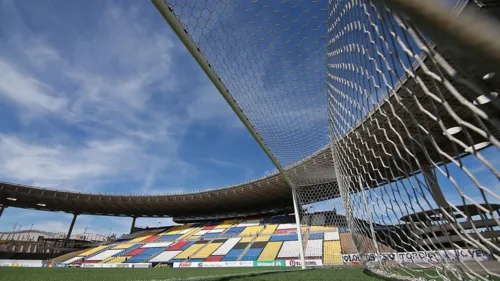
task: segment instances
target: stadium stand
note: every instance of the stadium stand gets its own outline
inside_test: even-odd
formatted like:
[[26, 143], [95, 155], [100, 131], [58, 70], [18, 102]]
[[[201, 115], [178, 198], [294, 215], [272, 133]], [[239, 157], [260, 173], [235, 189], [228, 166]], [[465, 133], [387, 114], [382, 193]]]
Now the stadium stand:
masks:
[[[113, 244], [100, 246], [71, 257], [64, 263], [140, 263], [144, 262], [161, 263], [166, 263], [188, 261], [196, 262], [233, 261], [266, 261], [295, 259], [299, 258], [299, 244], [293, 217], [289, 215], [280, 216], [234, 220], [212, 221], [195, 224], [187, 224], [166, 228], [142, 231], [121, 237], [118, 241]], [[339, 228], [333, 226], [317, 226], [303, 227], [304, 242], [306, 246], [305, 256], [309, 259], [320, 259], [326, 264], [336, 264], [342, 262], [342, 254], [356, 252], [349, 228]], [[311, 217], [307, 219], [319, 222], [321, 218], [317, 219]]]
[[111, 257], [116, 254], [122, 251], [120, 250], [105, 250], [107, 251], [100, 252], [100, 253], [96, 255], [86, 259], [88, 261], [103, 261], [110, 257]]
[[[77, 260], [81, 260], [81, 254], [82, 254], [88, 250], [81, 250], [79, 251], [71, 252], [58, 257], [58, 258], [53, 259], [53, 262], [58, 263], [66, 263], [64, 264], [70, 263]], [[69, 261], [71, 262], [68, 262]]]

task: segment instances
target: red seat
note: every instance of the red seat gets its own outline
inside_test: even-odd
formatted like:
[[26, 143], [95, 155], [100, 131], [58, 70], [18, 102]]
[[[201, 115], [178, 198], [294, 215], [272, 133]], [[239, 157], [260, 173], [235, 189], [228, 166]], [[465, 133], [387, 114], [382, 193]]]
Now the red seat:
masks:
[[146, 250], [146, 248], [140, 248], [133, 250], [130, 252], [125, 255], [127, 256], [134, 256]]
[[281, 229], [279, 230], [275, 230], [273, 234], [282, 234], [280, 235], [287, 234], [291, 234], [296, 233], [296, 230], [294, 229]]
[[155, 235], [154, 235], [152, 236], [151, 236], [146, 239], [140, 242], [152, 242], [158, 239], [160, 237]]
[[220, 261], [225, 257], [223, 256], [210, 256], [203, 261], [205, 262], [216, 262]]
[[180, 250], [183, 246], [187, 245], [190, 241], [184, 240], [182, 241], [180, 241], [174, 244], [167, 249], [169, 251], [176, 251]]

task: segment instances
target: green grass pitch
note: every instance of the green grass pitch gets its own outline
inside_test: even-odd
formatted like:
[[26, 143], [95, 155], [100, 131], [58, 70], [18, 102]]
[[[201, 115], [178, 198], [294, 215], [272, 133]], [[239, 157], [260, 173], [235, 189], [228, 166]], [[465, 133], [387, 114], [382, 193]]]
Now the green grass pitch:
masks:
[[[163, 280], [167, 281], [180, 280], [186, 281], [193, 280], [238, 281], [297, 281], [301, 280], [320, 281], [326, 280], [331, 281], [362, 280], [360, 281], [380, 280], [364, 274], [362, 268], [338, 268], [316, 269], [301, 271], [296, 269], [270, 268], [196, 268], [189, 269], [165, 268], [137, 269], [95, 269], [73, 268], [0, 268], [0, 281], [50, 281], [140, 281]], [[243, 276], [236, 276], [236, 274], [246, 274]]]

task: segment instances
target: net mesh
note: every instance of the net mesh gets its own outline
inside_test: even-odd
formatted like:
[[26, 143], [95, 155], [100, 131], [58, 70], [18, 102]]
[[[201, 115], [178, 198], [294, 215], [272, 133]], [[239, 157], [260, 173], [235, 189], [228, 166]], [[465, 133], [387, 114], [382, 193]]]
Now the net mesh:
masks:
[[168, 3], [193, 40], [211, 65], [254, 128], [261, 136], [282, 167], [286, 167], [309, 156], [328, 144], [327, 96], [325, 96], [327, 35], [325, 31], [327, 23], [327, 4], [323, 1], [313, 1], [306, 3], [302, 1], [289, 1], [285, 10], [279, 1], [181, 1], [175, 0]]
[[[416, 18], [400, 9], [402, 3], [417, 3], [412, 0], [371, 1], [357, 0], [303, 1], [154, 1], [163, 15], [172, 14], [184, 29], [178, 34], [184, 42], [194, 42], [195, 47], [187, 47], [194, 55], [201, 54], [223, 89], [220, 93], [234, 102], [255, 134], [297, 195], [303, 247], [307, 259], [320, 257], [325, 264], [361, 264], [377, 274], [405, 278], [469, 278], [486, 279], [498, 275], [499, 197], [500, 102], [498, 98], [499, 73], [491, 72], [487, 62], [476, 61], [472, 53], [446, 41], [447, 35], [440, 34], [439, 41], [428, 27], [432, 18]], [[468, 1], [436, 1], [436, 13], [446, 19], [456, 19]]]

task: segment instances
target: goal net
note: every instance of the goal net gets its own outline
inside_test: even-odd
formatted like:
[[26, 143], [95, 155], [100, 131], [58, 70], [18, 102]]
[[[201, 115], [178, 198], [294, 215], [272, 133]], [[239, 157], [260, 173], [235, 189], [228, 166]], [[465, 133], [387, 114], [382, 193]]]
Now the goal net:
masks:
[[[482, 20], [460, 1], [456, 1], [450, 6], [434, 1], [386, 1], [387, 7], [376, 1], [330, 1], [328, 32], [328, 87], [329, 123], [335, 171], [353, 239], [362, 263], [374, 272], [385, 276], [423, 278], [466, 279], [498, 276], [497, 264], [499, 228], [498, 220], [500, 187], [499, 182], [499, 118], [498, 81], [493, 68], [472, 49], [477, 47], [479, 39], [472, 34], [454, 35], [465, 30], [452, 30], [450, 24], [463, 29], [467, 22], [477, 24], [470, 19]], [[484, 25], [481, 30], [486, 33], [499, 27]], [[446, 38], [445, 31], [455, 33]]]
[[413, 0], [247, 1], [211, 0], [203, 1], [153, 0], [155, 5], [222, 95], [276, 166], [292, 189], [294, 195], [300, 256], [329, 265], [362, 265], [374, 274], [390, 277], [442, 279], [469, 278], [486, 279], [498, 275], [499, 199], [500, 102], [498, 98], [500, 54], [498, 24], [467, 8], [476, 4], [458, 0], [423, 1]]

